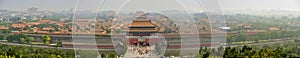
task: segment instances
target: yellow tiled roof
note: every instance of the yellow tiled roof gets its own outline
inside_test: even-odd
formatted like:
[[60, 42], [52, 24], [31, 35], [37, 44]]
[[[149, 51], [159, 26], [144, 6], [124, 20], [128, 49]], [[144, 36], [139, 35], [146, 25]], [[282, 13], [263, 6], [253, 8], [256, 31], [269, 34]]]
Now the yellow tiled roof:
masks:
[[139, 20], [137, 21], [133, 21], [130, 25], [130, 27], [156, 27], [155, 23], [154, 25], [150, 20]]

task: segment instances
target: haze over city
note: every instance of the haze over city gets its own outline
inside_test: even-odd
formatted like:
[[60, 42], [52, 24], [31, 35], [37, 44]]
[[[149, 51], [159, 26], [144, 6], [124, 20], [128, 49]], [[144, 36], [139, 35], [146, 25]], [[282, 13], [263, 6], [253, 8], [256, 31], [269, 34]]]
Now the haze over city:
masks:
[[[287, 10], [296, 11], [300, 10], [299, 3], [300, 1], [296, 0], [219, 0], [220, 5], [224, 10], [228, 10], [247, 9], [266, 9], [264, 10], [273, 9]], [[0, 8], [3, 9], [8, 9], [23, 10], [32, 7], [37, 7], [41, 9], [61, 10], [66, 10], [72, 8], [74, 8], [77, 2], [77, 0], [0, 0]], [[130, 1], [133, 3], [125, 4], [133, 7], [145, 7], [145, 8], [143, 9], [154, 9], [150, 7], [148, 8], [147, 8], [145, 6], [150, 5], [153, 7], [160, 8], [162, 8], [169, 5], [175, 5], [178, 3], [174, 2], [167, 2], [173, 0], [159, 0], [150, 2], [141, 0], [127, 0]], [[79, 0], [78, 8], [76, 9], [81, 10], [97, 10], [97, 9], [102, 1], [104, 0]], [[103, 5], [103, 9], [118, 9], [126, 0], [105, 0], [104, 4]], [[184, 4], [189, 6], [184, 6], [187, 8], [191, 8], [199, 10], [202, 8], [198, 3], [197, 0], [177, 0], [183, 4]], [[166, 4], [164, 5], [158, 5], [160, 4]], [[175, 8], [171, 6], [170, 6], [170, 8]], [[140, 4], [145, 4], [143, 5], [138, 5]], [[127, 9], [131, 11], [133, 10]], [[180, 9], [183, 10], [185, 9]]]

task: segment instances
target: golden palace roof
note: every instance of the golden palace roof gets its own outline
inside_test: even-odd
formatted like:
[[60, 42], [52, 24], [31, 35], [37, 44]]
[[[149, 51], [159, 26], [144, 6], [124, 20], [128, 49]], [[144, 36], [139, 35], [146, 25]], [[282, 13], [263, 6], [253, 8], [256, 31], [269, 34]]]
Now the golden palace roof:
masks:
[[128, 32], [158, 32], [158, 30], [156, 29], [152, 30], [128, 30]]
[[156, 27], [157, 25], [152, 23], [150, 20], [137, 20], [133, 21], [130, 25], [130, 27]]

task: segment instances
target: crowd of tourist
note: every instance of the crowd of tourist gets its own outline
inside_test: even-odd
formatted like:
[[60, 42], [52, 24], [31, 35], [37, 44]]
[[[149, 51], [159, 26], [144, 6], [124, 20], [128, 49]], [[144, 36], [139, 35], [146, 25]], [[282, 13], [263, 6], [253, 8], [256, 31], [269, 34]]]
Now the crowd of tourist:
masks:
[[141, 41], [137, 41], [139, 42], [134, 42], [133, 45], [133, 51], [137, 53], [139, 55], [146, 55], [151, 51], [150, 46], [151, 46], [149, 42]]

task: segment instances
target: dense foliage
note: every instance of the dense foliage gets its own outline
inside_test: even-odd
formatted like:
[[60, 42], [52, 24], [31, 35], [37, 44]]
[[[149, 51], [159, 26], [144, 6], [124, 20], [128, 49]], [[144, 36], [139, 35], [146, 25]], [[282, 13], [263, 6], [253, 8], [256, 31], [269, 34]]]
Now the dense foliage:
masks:
[[258, 42], [260, 40], [265, 40], [274, 39], [278, 39], [289, 38], [296, 37], [300, 36], [300, 30], [296, 31], [276, 31], [264, 32], [260, 32], [256, 35], [249, 35], [244, 32], [238, 32], [238, 34], [236, 35], [228, 35], [227, 38], [226, 37], [228, 43], [233, 42], [239, 42], [250, 41], [254, 41]]
[[41, 48], [33, 47], [19, 46], [15, 46], [3, 44], [0, 44], [0, 58], [73, 58], [77, 57], [84, 58], [95, 58], [99, 57], [106, 58], [113, 58], [117, 57], [117, 55], [111, 51], [109, 52], [102, 51], [98, 53], [100, 54], [96, 54], [95, 55], [95, 51], [97, 53], [97, 51], [91, 50], [80, 50], [76, 51], [76, 54], [81, 54], [76, 56], [75, 57], [75, 53], [73, 49], [65, 49], [51, 48], [53, 49], [47, 48]]
[[74, 54], [73, 50], [65, 50], [55, 49], [39, 48], [28, 47], [20, 46], [16, 46], [4, 45], [0, 45], [0, 58], [6, 58], [10, 57], [15, 58], [74, 58]]
[[283, 48], [281, 47], [279, 47], [274, 50], [266, 49], [264, 48], [258, 51], [257, 50], [253, 50], [252, 48], [247, 46], [243, 46], [243, 48], [239, 50], [240, 49], [234, 48], [229, 47], [225, 48], [225, 52], [223, 56], [225, 58], [247, 58], [251, 57], [258, 58], [284, 58], [288, 57], [288, 53], [291, 51], [283, 51]]
[[51, 37], [50, 39], [49, 35], [42, 35], [42, 39], [45, 45], [49, 45], [50, 43]]
[[[296, 29], [292, 26], [293, 25], [288, 23], [298, 23], [300, 22], [299, 19], [300, 17], [296, 17], [282, 16], [264, 16], [258, 15], [242, 14], [236, 14], [234, 15], [225, 15], [225, 19], [231, 21], [233, 21], [239, 24], [250, 24], [252, 25], [254, 29], [259, 30], [267, 30], [269, 26], [270, 27], [277, 27], [282, 30]], [[237, 31], [244, 30], [243, 28], [236, 27], [232, 29], [234, 30], [232, 31]], [[235, 25], [237, 24], [233, 24], [229, 23], [226, 25]]]
[[231, 47], [221, 48], [223, 47], [215, 48], [201, 48], [199, 52], [198, 58], [205, 58], [210, 57], [215, 58], [213, 57], [222, 58], [220, 57], [227, 58], [281, 58], [296, 57], [300, 57], [300, 50], [299, 46], [300, 44], [300, 40], [298, 39], [294, 40], [296, 41], [289, 41], [278, 43], [267, 44], [257, 45], [249, 45], [239, 46]]

